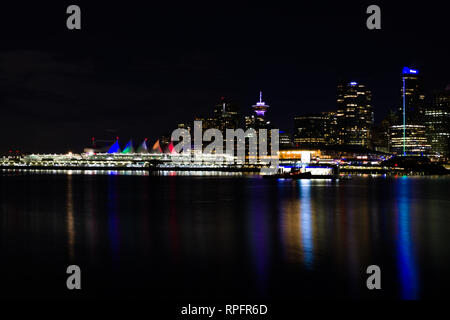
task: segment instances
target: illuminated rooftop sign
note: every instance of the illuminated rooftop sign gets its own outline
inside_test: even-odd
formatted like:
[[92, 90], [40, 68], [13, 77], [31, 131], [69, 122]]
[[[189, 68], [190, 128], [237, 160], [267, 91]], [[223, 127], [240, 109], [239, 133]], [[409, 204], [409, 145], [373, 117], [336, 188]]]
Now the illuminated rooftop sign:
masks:
[[404, 67], [403, 70], [403, 74], [417, 74], [419, 73], [418, 70], [415, 69], [411, 69], [407, 67]]

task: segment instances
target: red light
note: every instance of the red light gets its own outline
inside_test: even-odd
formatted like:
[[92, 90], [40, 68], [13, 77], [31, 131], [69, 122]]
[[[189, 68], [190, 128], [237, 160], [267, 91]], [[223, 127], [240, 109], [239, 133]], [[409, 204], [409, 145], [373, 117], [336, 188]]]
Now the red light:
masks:
[[396, 168], [398, 166], [396, 162], [395, 165]]
[[116, 140], [119, 140], [119, 137], [117, 135]]
[[95, 137], [92, 137], [92, 141], [96, 140], [95, 139]]
[[146, 141], [149, 139], [145, 138], [145, 142]]
[[12, 150], [9, 150], [9, 153], [12, 153]]

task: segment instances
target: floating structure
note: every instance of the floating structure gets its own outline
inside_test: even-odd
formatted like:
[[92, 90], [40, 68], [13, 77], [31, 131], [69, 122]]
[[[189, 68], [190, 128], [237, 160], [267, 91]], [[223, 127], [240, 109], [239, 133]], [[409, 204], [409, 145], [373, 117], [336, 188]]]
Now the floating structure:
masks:
[[339, 166], [335, 165], [305, 165], [302, 167], [280, 167], [277, 173], [272, 175], [268, 175], [264, 176], [265, 178], [297, 179], [335, 179], [339, 178]]

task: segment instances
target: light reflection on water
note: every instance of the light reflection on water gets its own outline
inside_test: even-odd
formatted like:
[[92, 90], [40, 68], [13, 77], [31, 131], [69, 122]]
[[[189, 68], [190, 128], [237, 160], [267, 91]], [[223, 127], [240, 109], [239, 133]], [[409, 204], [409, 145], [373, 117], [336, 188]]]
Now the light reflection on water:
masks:
[[[106, 173], [94, 176], [73, 172], [53, 175], [25, 174], [2, 176], [1, 190], [0, 260], [5, 262], [2, 271], [12, 274], [11, 283], [20, 283], [23, 274], [14, 276], [17, 259], [32, 257], [35, 268], [60, 268], [59, 264], [78, 263], [92, 270], [102, 269], [107, 282], [97, 286], [109, 292], [122, 292], [108, 280], [113, 276], [123, 280], [121, 288], [143, 290], [156, 286], [161, 297], [193, 293], [199, 298], [207, 292], [214, 297], [242, 295], [261, 297], [371, 297], [365, 286], [367, 265], [376, 264], [381, 266], [383, 294], [390, 298], [414, 299], [436, 295], [450, 283], [449, 277], [438, 273], [450, 266], [448, 249], [450, 221], [447, 217], [450, 207], [447, 191], [450, 187], [450, 179], [365, 177], [346, 181], [318, 180], [273, 180], [250, 176], [225, 177], [213, 176], [207, 178], [150, 176], [142, 178], [127, 178]], [[94, 279], [100, 279], [102, 275], [91, 270]], [[57, 258], [36, 260], [38, 256]]]
[[118, 263], [117, 262], [119, 258], [120, 238], [120, 219], [118, 213], [117, 203], [118, 199], [117, 190], [117, 185], [118, 181], [112, 177], [108, 177], [107, 211], [108, 215], [108, 224], [110, 249], [114, 263]]
[[74, 254], [75, 236], [74, 220], [73, 213], [74, 215], [73, 208], [73, 204], [72, 181], [71, 177], [72, 178], [69, 174], [68, 178], [67, 193], [67, 223], [68, 243], [68, 247], [70, 260], [72, 260], [73, 261], [75, 253]]
[[[427, 204], [428, 199], [418, 199], [419, 188], [430, 187], [434, 180], [447, 185], [450, 181], [446, 178], [437, 179], [414, 177], [376, 178], [372, 177], [368, 180], [360, 179], [356, 186], [352, 181], [341, 184], [323, 180], [300, 180], [295, 183], [288, 180], [278, 180], [278, 193], [288, 190], [289, 194], [279, 202], [280, 220], [284, 258], [290, 263], [298, 264], [307, 270], [315, 271], [316, 254], [320, 264], [331, 259], [335, 265], [336, 272], [349, 275], [349, 288], [356, 296], [366, 289], [357, 282], [365, 277], [365, 268], [372, 264], [379, 264], [386, 273], [386, 267], [390, 268], [389, 256], [395, 256], [395, 270], [389, 269], [387, 272], [396, 274], [394, 279], [398, 284], [398, 297], [402, 299], [420, 299], [420, 268], [417, 253], [418, 242], [422, 240], [421, 246], [430, 248], [433, 253], [439, 251], [441, 262], [439, 269], [443, 268], [442, 264], [448, 263], [448, 255], [442, 255], [443, 243], [437, 244], [435, 238], [445, 236], [437, 230], [433, 219], [429, 223], [436, 228], [432, 232], [432, 242], [425, 238], [414, 225], [419, 221], [419, 215], [431, 214]], [[435, 186], [434, 192], [428, 192], [443, 201], [446, 209], [433, 206], [433, 218], [441, 219], [449, 225], [444, 212], [450, 207], [449, 201], [439, 187]], [[298, 197], [292, 197], [291, 189], [297, 189]], [[423, 256], [421, 263], [427, 262]], [[440, 225], [441, 230], [446, 227]], [[370, 183], [376, 184], [375, 188]], [[328, 259], [323, 259], [324, 254]]]
[[411, 196], [411, 181], [404, 177], [397, 180], [397, 201], [396, 206], [398, 230], [397, 249], [398, 253], [397, 254], [398, 272], [401, 285], [401, 297], [404, 299], [415, 299], [419, 298], [419, 292], [417, 274], [417, 264], [415, 260], [414, 247], [413, 241], [411, 235], [411, 212], [410, 208]]
[[261, 190], [261, 193], [256, 193], [251, 195], [247, 204], [247, 209], [249, 213], [248, 226], [249, 244], [252, 249], [252, 259], [258, 283], [259, 289], [264, 296], [266, 294], [267, 286], [266, 287], [267, 281], [269, 264], [269, 260], [271, 248], [269, 244], [270, 236], [268, 205], [262, 199], [267, 198], [267, 190]]
[[313, 266], [314, 256], [313, 257], [314, 251], [313, 239], [315, 238], [313, 232], [313, 225], [314, 227], [311, 199], [311, 180], [299, 180], [300, 186], [300, 218], [301, 240], [301, 246], [303, 254], [303, 261], [305, 265], [308, 269], [312, 270]]

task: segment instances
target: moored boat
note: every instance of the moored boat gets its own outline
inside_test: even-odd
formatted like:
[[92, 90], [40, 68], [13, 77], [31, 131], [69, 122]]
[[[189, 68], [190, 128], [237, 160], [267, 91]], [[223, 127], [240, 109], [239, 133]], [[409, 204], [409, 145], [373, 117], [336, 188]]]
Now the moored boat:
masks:
[[270, 175], [265, 175], [264, 178], [289, 179], [337, 179], [339, 176], [339, 172], [337, 166], [306, 166], [308, 167], [296, 168], [288, 168], [291, 170], [286, 170], [286, 168], [280, 168], [276, 174]]

